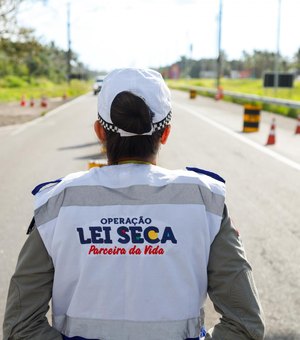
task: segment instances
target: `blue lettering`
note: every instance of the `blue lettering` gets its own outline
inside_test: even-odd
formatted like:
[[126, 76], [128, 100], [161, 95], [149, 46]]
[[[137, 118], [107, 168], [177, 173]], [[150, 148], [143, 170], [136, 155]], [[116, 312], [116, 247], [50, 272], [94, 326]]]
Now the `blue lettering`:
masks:
[[80, 243], [83, 244], [87, 244], [91, 243], [91, 239], [89, 238], [85, 239], [84, 236], [83, 228], [77, 228], [77, 231], [79, 234]]
[[96, 227], [89, 227], [89, 229], [91, 232], [91, 237], [92, 243], [103, 243], [103, 238], [101, 236], [102, 228], [98, 226]]
[[144, 243], [144, 239], [140, 236], [143, 234], [141, 234], [143, 230], [142, 227], [136, 226], [138, 227], [129, 227], [130, 231], [131, 231], [131, 235], [132, 243]]
[[105, 236], [104, 243], [107, 244], [112, 244], [112, 239], [111, 241], [110, 235], [111, 227], [103, 227], [103, 231], [105, 232]]
[[130, 240], [130, 238], [128, 234], [126, 233], [130, 230], [126, 227], [124, 226], [117, 228], [117, 232], [120, 237], [118, 240], [120, 243], [125, 244], [129, 242]]
[[172, 243], [177, 244], [177, 241], [175, 237], [171, 228], [172, 227], [166, 227], [163, 234], [161, 241], [161, 243], [166, 243], [166, 241], [170, 240]]

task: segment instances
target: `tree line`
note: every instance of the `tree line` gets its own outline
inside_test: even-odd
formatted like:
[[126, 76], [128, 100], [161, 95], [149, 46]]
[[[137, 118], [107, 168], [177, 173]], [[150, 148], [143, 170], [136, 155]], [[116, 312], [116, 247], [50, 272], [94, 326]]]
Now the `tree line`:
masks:
[[[221, 76], [231, 78], [254, 78], [258, 79], [262, 78], [265, 72], [273, 72], [277, 56], [274, 52], [254, 50], [251, 54], [245, 51], [244, 50], [240, 59], [229, 60], [224, 51], [221, 54]], [[216, 77], [217, 63], [216, 59], [210, 58], [196, 60], [183, 56], [176, 63], [160, 68], [165, 77], [174, 78], [182, 77], [195, 78], [212, 78]], [[300, 47], [292, 58], [290, 58], [279, 56], [279, 72], [292, 73], [296, 76], [300, 74]]]
[[[25, 79], [29, 82], [36, 77], [45, 77], [55, 82], [59, 82], [67, 80], [68, 76], [68, 67], [66, 51], [56, 46], [54, 42], [47, 44], [43, 44], [34, 36], [34, 32], [29, 29], [21, 28], [17, 33], [15, 33], [13, 38], [0, 36], [0, 77], [4, 77], [10, 75], [14, 75]], [[71, 59], [72, 69], [71, 78], [87, 79], [91, 71], [80, 61], [75, 53], [72, 53]]]

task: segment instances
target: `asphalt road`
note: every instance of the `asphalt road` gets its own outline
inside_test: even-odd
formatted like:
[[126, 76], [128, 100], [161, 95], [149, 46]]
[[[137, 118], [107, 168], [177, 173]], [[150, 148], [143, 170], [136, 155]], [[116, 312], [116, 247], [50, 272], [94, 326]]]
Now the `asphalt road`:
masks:
[[[267, 321], [267, 339], [300, 339], [300, 272], [299, 268], [300, 248], [299, 244], [300, 234], [300, 135], [294, 135], [296, 121], [276, 116], [276, 144], [272, 146], [265, 146], [269, 131], [272, 115], [263, 112], [259, 133], [241, 134], [243, 122], [243, 107], [199, 97], [191, 101], [187, 94], [174, 91], [173, 96], [174, 115], [169, 143], [160, 150], [159, 165], [173, 169], [188, 166], [195, 166], [217, 172], [227, 180], [227, 204], [233, 219], [241, 234], [253, 271]], [[0, 279], [0, 320], [2, 324], [5, 303], [9, 280], [14, 269], [19, 251], [26, 237], [25, 233], [32, 216], [33, 198], [30, 193], [36, 184], [61, 177], [68, 173], [87, 169], [88, 160], [99, 157], [100, 147], [93, 132], [93, 123], [96, 118], [96, 99], [91, 93], [64, 105], [44, 117], [22, 125], [0, 128], [0, 157], [1, 161], [0, 178], [1, 182], [0, 203], [1, 208], [0, 223], [1, 232], [0, 247], [1, 274]], [[218, 317], [208, 302], [207, 325], [211, 326]]]

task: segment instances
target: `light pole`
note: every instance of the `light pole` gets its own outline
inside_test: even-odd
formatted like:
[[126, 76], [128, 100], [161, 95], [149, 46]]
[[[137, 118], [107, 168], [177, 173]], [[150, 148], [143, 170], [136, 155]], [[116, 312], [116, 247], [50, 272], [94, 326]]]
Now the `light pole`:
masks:
[[277, 24], [277, 31], [276, 54], [274, 66], [274, 86], [275, 94], [277, 94], [277, 91], [279, 83], [279, 68], [280, 50], [280, 33], [281, 15], [281, 0], [278, 0], [278, 5]]
[[218, 25], [218, 49], [217, 68], [217, 75], [216, 84], [218, 90], [220, 86], [221, 71], [222, 69], [221, 50], [221, 42], [222, 24], [222, 0], [219, 0], [219, 6]]
[[70, 3], [67, 3], [67, 39], [68, 43], [67, 58], [67, 79], [69, 84], [70, 84], [71, 78], [71, 37], [70, 20]]

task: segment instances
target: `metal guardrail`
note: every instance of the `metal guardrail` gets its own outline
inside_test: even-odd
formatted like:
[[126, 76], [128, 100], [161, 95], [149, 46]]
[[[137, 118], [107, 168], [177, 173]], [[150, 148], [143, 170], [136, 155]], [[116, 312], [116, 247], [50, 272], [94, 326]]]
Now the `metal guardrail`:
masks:
[[[300, 101], [295, 101], [283, 99], [279, 99], [270, 97], [259, 96], [257, 95], [247, 94], [229, 91], [223, 91], [223, 94], [226, 95], [233, 97], [233, 98], [244, 99], [252, 101], [260, 102], [268, 104], [272, 104], [282, 106], [288, 107], [296, 109], [300, 109]], [[215, 94], [217, 93], [217, 89], [205, 88], [206, 87], [190, 86], [185, 85], [181, 87], [183, 87], [187, 89], [191, 89], [210, 93]]]

